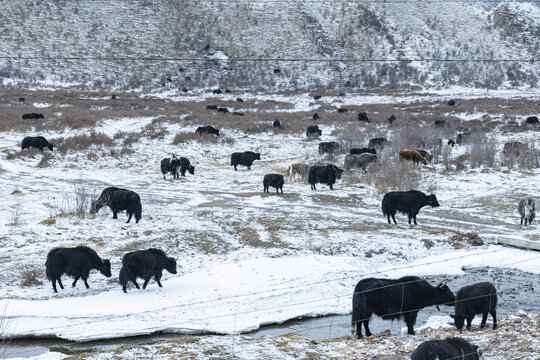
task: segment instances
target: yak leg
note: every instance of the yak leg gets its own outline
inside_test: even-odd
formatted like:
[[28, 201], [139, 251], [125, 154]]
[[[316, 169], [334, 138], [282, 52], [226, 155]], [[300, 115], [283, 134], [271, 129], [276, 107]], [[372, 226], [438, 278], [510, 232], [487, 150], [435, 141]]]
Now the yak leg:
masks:
[[123, 284], [122, 288], [124, 293], [127, 293], [127, 289], [126, 291], [127, 284]]
[[330, 187], [331, 190], [333, 190], [333, 184], [331, 184]]
[[117, 219], [118, 218], [117, 215], [117, 211], [113, 211], [113, 219]]
[[160, 272], [156, 272], [154, 276], [157, 283], [159, 287], [163, 287], [160, 281], [161, 277], [162, 277], [162, 273]]
[[129, 223], [133, 215], [133, 212], [131, 211], [127, 211], [128, 215], [128, 221], [127, 219], [126, 223]]
[[78, 280], [79, 280], [80, 276], [79, 276], [75, 277], [75, 278], [72, 284], [72, 287], [75, 287]]
[[89, 274], [83, 274], [81, 277], [84, 282], [84, 283], [86, 287], [86, 288], [90, 288], [90, 287], [87, 281], [88, 279]]
[[372, 334], [369, 328], [369, 318], [368, 320], [364, 320], [363, 322], [367, 338], [368, 337], [372, 335]]
[[413, 218], [414, 220], [414, 224], [417, 225], [416, 217], [416, 213]]
[[145, 289], [146, 289], [147, 286], [151, 278], [151, 275], [146, 278], [145, 279], [144, 283], [142, 288]]
[[395, 217], [395, 214], [392, 214], [392, 218], [394, 222], [394, 224], [398, 225], [397, 224]]
[[471, 326], [472, 320], [474, 317], [475, 316], [471, 317], [470, 316], [466, 318], [467, 326], [466, 324], [466, 328], [469, 332], [471, 330]]
[[490, 313], [492, 317], [493, 321], [493, 329], [496, 329], [497, 327], [497, 323], [496, 310], [494, 309], [492, 309]]
[[234, 165], [234, 170], [237, 171], [237, 167], [238, 166]]
[[137, 289], [140, 289], [140, 287], [137, 282], [136, 280], [132, 280], [133, 283]]
[[485, 325], [487, 320], [488, 312], [484, 312], [486, 313], [483, 313], [481, 323], [480, 328], [485, 328]]
[[404, 315], [408, 330], [408, 334], [413, 335], [415, 335], [414, 326], [417, 316], [417, 312], [411, 312]]
[[56, 286], [56, 279], [53, 278], [52, 281], [52, 286], [55, 293], [56, 293], [58, 292]]
[[62, 283], [60, 278], [57, 279], [59, 286], [60, 284], [61, 289], [64, 289], [64, 287]]

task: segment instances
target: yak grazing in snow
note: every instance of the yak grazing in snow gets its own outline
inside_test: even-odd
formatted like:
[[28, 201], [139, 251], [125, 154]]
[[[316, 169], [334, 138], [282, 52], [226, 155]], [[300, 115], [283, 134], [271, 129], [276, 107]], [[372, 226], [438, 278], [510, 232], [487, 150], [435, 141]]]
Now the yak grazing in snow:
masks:
[[109, 206], [113, 213], [113, 219], [117, 219], [117, 212], [125, 210], [128, 216], [126, 223], [129, 223], [133, 215], [135, 215], [136, 223], [138, 223], [142, 216], [142, 208], [139, 195], [135, 192], [128, 190], [115, 187], [109, 187], [104, 189], [98, 200], [92, 201], [91, 206], [90, 213], [94, 214], [104, 206]]
[[390, 215], [396, 225], [395, 215], [397, 211], [408, 214], [408, 219], [409, 225], [412, 219], [417, 226], [416, 217], [420, 209], [425, 206], [429, 205], [432, 207], [438, 207], [440, 206], [435, 195], [434, 194], [428, 195], [416, 190], [412, 190], [404, 192], [390, 192], [385, 194], [382, 201], [382, 211], [384, 216], [387, 216], [388, 222], [391, 224]]

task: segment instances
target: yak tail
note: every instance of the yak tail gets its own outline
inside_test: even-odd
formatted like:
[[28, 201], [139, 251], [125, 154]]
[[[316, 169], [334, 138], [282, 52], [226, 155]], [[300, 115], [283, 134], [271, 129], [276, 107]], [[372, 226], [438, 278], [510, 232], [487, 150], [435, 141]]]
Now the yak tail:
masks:
[[51, 280], [53, 278], [52, 271], [52, 259], [49, 253], [46, 260], [46, 276], [48, 280]]
[[383, 216], [387, 216], [388, 212], [389, 214], [388, 207], [388, 200], [386, 196], [384, 196], [382, 202], [382, 210]]
[[122, 286], [124, 286], [128, 283], [129, 279], [128, 274], [128, 270], [126, 266], [124, 264], [121, 269], [119, 275], [119, 281]]
[[142, 218], [142, 206], [140, 200], [139, 201], [135, 209], [135, 218], [137, 222]]
[[357, 294], [357, 290], [355, 287], [355, 292], [353, 295], [353, 305], [351, 323], [353, 330], [361, 318], [360, 311], [360, 305], [362, 294], [358, 293]]

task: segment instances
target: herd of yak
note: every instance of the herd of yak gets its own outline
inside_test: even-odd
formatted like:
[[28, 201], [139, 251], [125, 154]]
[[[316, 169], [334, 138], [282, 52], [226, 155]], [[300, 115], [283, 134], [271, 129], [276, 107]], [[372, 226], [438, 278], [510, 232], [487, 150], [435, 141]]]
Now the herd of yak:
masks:
[[[409, 334], [413, 335], [417, 314], [423, 307], [443, 305], [454, 306], [454, 325], [461, 331], [466, 320], [466, 329], [471, 330], [471, 322], [475, 315], [482, 314], [481, 328], [485, 327], [488, 314], [492, 316], [494, 330], [497, 326], [496, 310], [497, 302], [497, 291], [491, 283], [485, 282], [463, 287], [454, 295], [444, 282], [434, 287], [425, 280], [412, 276], [408, 276], [398, 279], [388, 279], [370, 278], [359, 281], [353, 292], [352, 323], [358, 338], [362, 338], [362, 324], [367, 337], [372, 335], [368, 325], [373, 313], [387, 320], [404, 318]], [[74, 278], [73, 287], [81, 278], [88, 289], [89, 270], [96, 269], [107, 277], [111, 276], [111, 261], [101, 259], [95, 251], [85, 246], [80, 246], [73, 248], [55, 248], [48, 253], [46, 261], [46, 276], [52, 283], [53, 291], [57, 292], [56, 282], [62, 290], [61, 274], [66, 274]], [[137, 278], [142, 278], [144, 290], [152, 276], [161, 288], [161, 280], [163, 269], [173, 274], [177, 273], [175, 258], [169, 257], [160, 249], [151, 248], [127, 253], [123, 256], [119, 279], [124, 293], [130, 281], [140, 290]], [[386, 193], [382, 200], [382, 211], [389, 223], [396, 222], [395, 215], [398, 211], [407, 214], [409, 223], [417, 224], [416, 216], [423, 206], [439, 207], [435, 194], [428, 195], [416, 190], [411, 191]], [[422, 343], [412, 354], [412, 360], [439, 359], [479, 359], [478, 347], [460, 338], [453, 337], [442, 340], [433, 340]], [[90, 213], [95, 213], [107, 205], [112, 211], [115, 220], [119, 211], [126, 211], [129, 223], [134, 214], [136, 223], [143, 217], [140, 196], [133, 191], [114, 187], [105, 188], [99, 198], [91, 203]], [[302, 164], [293, 164], [288, 175], [305, 174], [312, 190], [316, 190], [315, 183], [325, 183], [332, 189], [336, 179], [340, 179], [343, 170], [333, 164], [309, 166]], [[367, 166], [377, 158], [376, 149], [384, 146], [387, 141], [384, 137], [370, 140], [367, 148], [352, 148], [345, 160], [345, 169], [361, 168], [365, 171]], [[175, 178], [186, 175], [186, 171], [193, 175], [195, 168], [187, 158], [174, 156], [161, 160], [161, 171], [164, 178], [169, 172]], [[231, 164], [235, 171], [240, 164], [249, 170], [255, 160], [260, 160], [260, 153], [247, 151], [231, 154]], [[535, 216], [535, 204], [533, 198], [528, 197], [520, 200], [518, 207], [522, 223], [532, 222]], [[21, 149], [36, 148], [53, 150], [53, 145], [43, 137], [24, 137]], [[402, 150], [398, 152], [401, 159], [426, 164], [430, 155], [422, 150]], [[280, 174], [266, 174], [263, 179], [264, 193], [271, 187], [283, 193], [284, 176]], [[319, 144], [319, 154], [335, 151], [340, 145], [335, 142], [323, 142]], [[212, 126], [198, 127], [195, 133], [219, 136], [219, 131]], [[321, 130], [316, 126], [309, 126], [305, 132], [308, 137], [321, 135]], [[359, 113], [359, 120], [367, 121], [366, 113]], [[281, 124], [277, 119], [272, 126], [281, 128]], [[394, 115], [387, 120], [396, 120]], [[447, 144], [452, 145], [453, 141], [449, 140]]]

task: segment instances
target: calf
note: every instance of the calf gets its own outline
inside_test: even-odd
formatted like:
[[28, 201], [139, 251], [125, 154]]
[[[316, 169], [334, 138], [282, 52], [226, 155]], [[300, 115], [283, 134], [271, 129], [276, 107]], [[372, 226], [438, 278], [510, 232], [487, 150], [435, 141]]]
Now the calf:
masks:
[[282, 124], [281, 123], [280, 121], [276, 119], [276, 121], [275, 119], [273, 123], [273, 127], [274, 129], [278, 128], [281, 129]]
[[48, 253], [45, 266], [47, 279], [51, 281], [54, 292], [57, 292], [56, 280], [62, 289], [64, 289], [61, 279], [62, 273], [75, 278], [71, 286], [75, 287], [78, 280], [82, 278], [86, 287], [89, 288], [87, 280], [91, 269], [99, 270], [105, 277], [111, 277], [110, 261], [101, 259], [94, 250], [84, 246], [79, 246], [74, 248], [57, 248], [52, 250]]
[[358, 155], [354, 154], [348, 154], [345, 159], [345, 163], [344, 166], [346, 170], [350, 170], [353, 168], [362, 168], [367, 173], [367, 168], [369, 164], [377, 160], [377, 155], [369, 153], [363, 153]]
[[32, 137], [28, 136], [23, 139], [21, 146], [21, 150], [24, 150], [33, 147], [33, 148], [37, 148], [41, 151], [43, 151], [43, 148], [47, 147], [50, 151], [53, 151], [53, 144], [49, 142], [42, 136]]
[[311, 190], [316, 190], [315, 183], [324, 183], [329, 185], [331, 190], [333, 190], [333, 184], [335, 183], [336, 179], [340, 179], [342, 172], [344, 171], [333, 164], [329, 164], [325, 166], [314, 166], [310, 167], [308, 175], [308, 182], [311, 186]]
[[317, 125], [313, 126], [309, 126], [306, 131], [306, 135], [308, 138], [313, 137], [317, 137], [323, 134], [322, 133], [322, 132]]
[[175, 258], [166, 256], [165, 252], [159, 249], [151, 248], [150, 249], [131, 252], [125, 254], [122, 259], [122, 267], [119, 274], [119, 281], [122, 286], [123, 292], [126, 293], [126, 288], [129, 281], [133, 282], [136, 288], [140, 289], [136, 279], [140, 278], [144, 279], [143, 289], [146, 289], [146, 287], [151, 278], [154, 277], [159, 287], [162, 287], [161, 280], [163, 268], [172, 274], [177, 274], [177, 263]]
[[380, 137], [378, 138], [374, 138], [370, 139], [368, 144], [368, 148], [377, 148], [381, 149], [385, 147], [387, 145], [388, 141], [386, 138]]
[[305, 182], [307, 179], [310, 167], [309, 165], [300, 163], [294, 163], [289, 167], [287, 176], [293, 176], [300, 175], [300, 176]]
[[212, 134], [216, 136], [219, 136], [219, 130], [218, 130], [211, 126], [205, 126], [203, 127], [198, 127], [195, 132], [200, 135], [205, 134]]
[[283, 175], [279, 174], [267, 174], [264, 176], [263, 183], [264, 188], [263, 191], [265, 192], [269, 192], [269, 188], [270, 186], [276, 188], [276, 192], [279, 193], [280, 188], [281, 189], [281, 193], [283, 193], [283, 189], [284, 179]]
[[421, 161], [424, 165], [428, 164], [426, 160], [418, 151], [414, 150], [400, 150], [399, 153], [400, 158], [406, 160], [412, 161], [415, 165], [418, 165]]
[[350, 150], [350, 154], [358, 154], [369, 153], [374, 155], [378, 154], [377, 153], [375, 149], [365, 148], [351, 148]]
[[173, 178], [178, 178], [178, 169], [180, 165], [180, 160], [174, 156], [171, 158], [165, 158], [161, 160], [161, 171], [163, 175], [163, 178], [166, 179], [166, 174], [170, 172], [173, 176]]
[[339, 147], [339, 143], [333, 141], [331, 142], [323, 142], [319, 143], [318, 150], [319, 154], [332, 153], [333, 153], [339, 150], [340, 146]]
[[535, 204], [534, 200], [530, 197], [525, 197], [520, 200], [518, 206], [518, 211], [520, 215], [521, 219], [520, 225], [521, 223], [522, 225], [524, 220], [526, 226], [528, 221], [530, 225], [535, 217]]
[[359, 114], [358, 112], [357, 119], [359, 121], [370, 122], [369, 120], [366, 112], [360, 112]]
[[189, 159], [182, 157], [178, 158], [180, 175], [185, 177], [186, 169], [191, 175], [195, 175], [194, 174], [195, 167], [191, 165]]
[[260, 153], [256, 153], [251, 151], [247, 151], [242, 153], [236, 152], [231, 155], [231, 166], [234, 166], [234, 170], [237, 171], [237, 167], [238, 165], [247, 166], [247, 169], [250, 170], [254, 160], [260, 160]]
[[411, 355], [411, 360], [476, 360], [480, 359], [479, 356], [478, 346], [473, 345], [464, 339], [456, 337], [452, 337], [441, 340], [433, 340], [425, 341], [417, 347]]
[[429, 205], [432, 207], [438, 207], [440, 206], [435, 195], [434, 194], [428, 195], [416, 190], [412, 190], [404, 192], [390, 192], [385, 194], [382, 201], [382, 211], [384, 216], [387, 216], [388, 223], [391, 223], [390, 215], [396, 225], [395, 215], [397, 211], [408, 214], [408, 221], [410, 225], [412, 220], [414, 220], [414, 224], [417, 226], [416, 217], [420, 209], [425, 206]]
[[135, 215], [136, 223], [138, 223], [142, 216], [142, 208], [139, 195], [135, 192], [128, 190], [115, 187], [109, 187], [104, 189], [99, 198], [91, 203], [90, 213], [95, 214], [104, 206], [109, 206], [113, 213], [113, 219], [117, 219], [117, 212], [125, 210], [128, 216], [126, 223], [129, 223], [133, 215]]
[[25, 113], [27, 114], [23, 114], [22, 117], [23, 120], [32, 119], [40, 119], [44, 118], [43, 114], [39, 113]]
[[443, 304], [452, 306], [455, 299], [454, 295], [445, 283], [441, 283], [435, 287], [431, 285], [426, 281], [415, 276], [406, 276], [399, 279], [389, 279], [367, 278], [358, 282], [353, 292], [352, 326], [356, 328], [357, 337], [362, 338], [362, 325], [363, 323], [367, 337], [372, 335], [369, 326], [369, 321], [373, 313], [382, 317], [384, 321], [404, 318], [408, 328], [408, 334], [415, 335], [414, 327], [418, 313], [423, 307]]
[[461, 331], [464, 325], [464, 320], [467, 321], [466, 329], [470, 331], [471, 329], [471, 323], [476, 314], [482, 314], [481, 328], [484, 328], [487, 319], [488, 313], [491, 314], [493, 321], [493, 329], [497, 328], [496, 308], [497, 304], [497, 292], [494, 286], [488, 282], [483, 282], [463, 287], [457, 292], [455, 302], [455, 315], [450, 315], [454, 320], [456, 328]]

